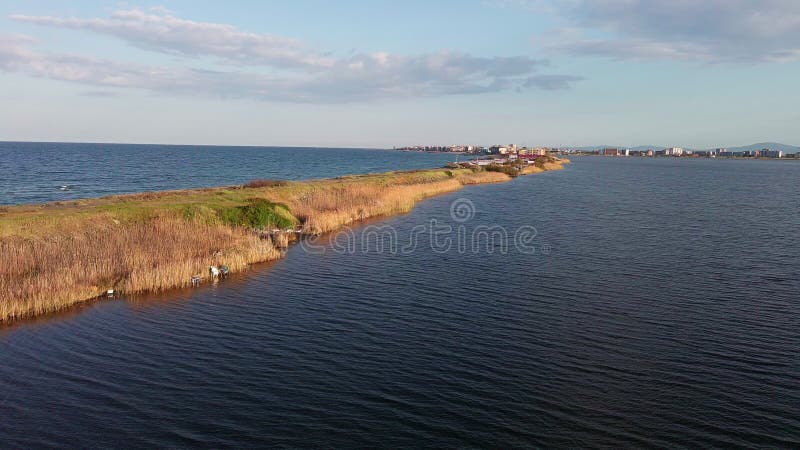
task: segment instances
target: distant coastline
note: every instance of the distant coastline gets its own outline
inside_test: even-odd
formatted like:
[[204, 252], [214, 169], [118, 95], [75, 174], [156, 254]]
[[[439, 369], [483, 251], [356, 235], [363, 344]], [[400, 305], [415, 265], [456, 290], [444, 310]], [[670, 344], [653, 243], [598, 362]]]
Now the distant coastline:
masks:
[[722, 147], [711, 149], [694, 149], [678, 147], [643, 146], [631, 147], [611, 146], [569, 147], [554, 147], [538, 146], [530, 147], [513, 144], [505, 145], [494, 145], [487, 147], [476, 145], [452, 145], [448, 146], [428, 145], [420, 145], [400, 147], [394, 150], [419, 152], [465, 154], [480, 156], [485, 155], [538, 155], [551, 154], [555, 155], [632, 156], [655, 157], [663, 156], [672, 157], [689, 157], [763, 159], [800, 159], [800, 147], [771, 142], [764, 142], [740, 147], [726, 148]]
[[673, 159], [692, 160], [714, 159], [719, 160], [734, 160], [757, 161], [800, 161], [800, 156], [765, 157], [722, 156], [685, 156], [677, 157], [658, 155], [660, 156], [643, 156], [637, 155], [633, 156], [617, 155], [604, 155], [596, 153], [574, 153], [570, 154], [564, 154], [562, 155], [577, 156], [612, 158], [618, 158], [622, 159], [631, 158]]

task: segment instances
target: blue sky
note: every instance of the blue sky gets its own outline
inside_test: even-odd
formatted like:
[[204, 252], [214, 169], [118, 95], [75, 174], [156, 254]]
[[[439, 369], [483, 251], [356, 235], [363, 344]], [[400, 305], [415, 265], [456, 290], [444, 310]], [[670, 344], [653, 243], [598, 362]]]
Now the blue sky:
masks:
[[514, 142], [531, 145], [651, 145], [701, 147], [731, 146], [767, 140], [799, 145], [800, 3], [794, 0], [585, 0], [381, 1], [337, 2], [300, 0], [288, 2], [215, 2], [185, 1], [131, 2], [4, 2], [0, 11], [0, 140], [88, 141], [157, 143], [390, 147], [395, 145]]

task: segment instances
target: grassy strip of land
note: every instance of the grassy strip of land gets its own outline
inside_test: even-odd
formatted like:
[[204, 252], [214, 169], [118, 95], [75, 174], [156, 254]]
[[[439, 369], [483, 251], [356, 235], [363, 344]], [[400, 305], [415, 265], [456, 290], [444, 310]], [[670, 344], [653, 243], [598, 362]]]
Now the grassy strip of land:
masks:
[[329, 232], [347, 224], [367, 218], [408, 212], [420, 199], [459, 189], [465, 185], [508, 181], [514, 175], [561, 168], [561, 162], [557, 161], [505, 173], [506, 169], [451, 168], [348, 176], [331, 179], [292, 182], [280, 181], [260, 181], [241, 186], [135, 194], [34, 205], [0, 207], [0, 254], [5, 258], [0, 267], [0, 322], [52, 312], [101, 295], [111, 288], [125, 294], [188, 286], [193, 275], [206, 275], [210, 265], [227, 265], [231, 272], [245, 270], [250, 264], [280, 258], [288, 236], [274, 230], [290, 230], [310, 234]]

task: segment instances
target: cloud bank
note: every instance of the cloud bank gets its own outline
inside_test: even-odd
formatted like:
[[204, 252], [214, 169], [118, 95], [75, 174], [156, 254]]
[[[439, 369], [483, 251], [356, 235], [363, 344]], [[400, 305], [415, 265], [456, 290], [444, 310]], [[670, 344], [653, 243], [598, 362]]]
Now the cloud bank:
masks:
[[709, 63], [754, 63], [795, 61], [800, 59], [800, 1], [794, 0], [563, 0], [555, 2], [552, 9], [569, 23], [573, 36], [569, 38], [562, 37], [547, 44], [550, 49], [576, 56], [600, 56], [622, 59], [695, 61]]
[[153, 51], [189, 57], [211, 55], [228, 62], [251, 65], [273, 65], [283, 67], [329, 67], [334, 61], [317, 51], [303, 47], [301, 43], [291, 38], [240, 31], [231, 25], [199, 22], [177, 18], [163, 12], [148, 12], [138, 9], [114, 11], [109, 18], [82, 19], [47, 16], [11, 15], [12, 20], [46, 26], [90, 31], [118, 38], [133, 46]]
[[29, 38], [18, 36], [0, 36], [0, 69], [27, 73], [34, 76], [85, 83], [98, 87], [138, 88], [162, 93], [207, 94], [225, 97], [301, 102], [334, 103], [383, 99], [475, 94], [534, 88], [549, 90], [566, 89], [581, 78], [576, 76], [538, 73], [548, 62], [526, 56], [506, 57], [480, 57], [458, 52], [442, 51], [418, 55], [400, 55], [383, 52], [363, 53], [340, 57], [307, 47], [295, 39], [242, 31], [230, 25], [179, 19], [163, 11], [117, 10], [109, 18], [86, 19], [45, 16], [12, 15], [12, 20], [44, 26], [88, 31], [118, 38], [132, 46], [161, 53], [179, 56], [190, 63], [203, 56], [217, 59], [226, 70], [210, 70], [185, 66], [175, 67], [151, 67], [78, 55], [53, 54], [35, 51], [36, 42]]

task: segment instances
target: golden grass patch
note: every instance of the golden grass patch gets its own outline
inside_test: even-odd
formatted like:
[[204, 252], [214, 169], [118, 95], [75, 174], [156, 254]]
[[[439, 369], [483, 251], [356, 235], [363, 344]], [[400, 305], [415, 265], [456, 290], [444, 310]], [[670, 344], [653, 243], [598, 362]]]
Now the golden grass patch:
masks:
[[[500, 172], [473, 171], [469, 169], [433, 169], [340, 177], [332, 179], [288, 182], [263, 180], [244, 186], [144, 193], [55, 203], [3, 207], [0, 213], [0, 253], [4, 258], [0, 271], [0, 322], [55, 311], [101, 295], [109, 289], [122, 293], [153, 291], [189, 285], [193, 275], [207, 276], [208, 266], [226, 264], [232, 272], [243, 270], [250, 264], [279, 258], [289, 242], [289, 231], [277, 232], [266, 238], [261, 231], [226, 225], [219, 216], [227, 208], [242, 206], [258, 198], [286, 205], [288, 214], [300, 224], [302, 232], [311, 234], [326, 233], [359, 220], [411, 211], [418, 200], [459, 189], [464, 185], [503, 182], [512, 178]], [[562, 167], [557, 163], [549, 163], [544, 170], [552, 170]]]

